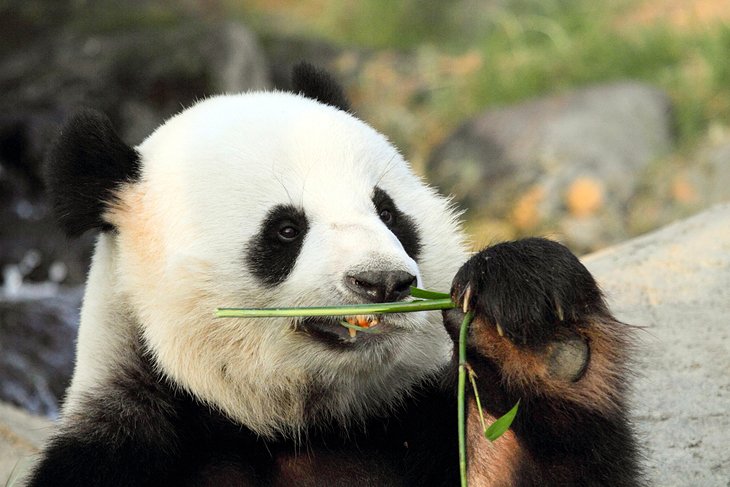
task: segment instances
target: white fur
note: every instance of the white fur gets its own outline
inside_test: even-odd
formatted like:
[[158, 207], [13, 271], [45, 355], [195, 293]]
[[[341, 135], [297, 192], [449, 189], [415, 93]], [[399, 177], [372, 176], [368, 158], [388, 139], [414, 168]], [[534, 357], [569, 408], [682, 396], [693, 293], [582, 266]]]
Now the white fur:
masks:
[[[142, 160], [142, 180], [119, 191], [119, 203], [105, 215], [119, 230], [118, 234], [99, 237], [82, 314], [78, 360], [68, 408], [73, 408], [77, 398], [115, 372], [113, 357], [125, 360], [124, 350], [138, 325], [161, 370], [176, 383], [262, 435], [296, 434], [306, 420], [303, 407], [307, 392], [315, 388], [333, 392], [325, 408], [307, 413], [348, 422], [394, 405], [416, 381], [433, 376], [450, 357], [452, 345], [444, 330], [439, 312], [409, 314], [392, 322], [397, 330], [385, 342], [364, 352], [337, 352], [294, 331], [287, 319], [213, 319], [215, 307], [313, 306], [352, 302], [342, 282], [348, 269], [401, 269], [416, 275], [421, 286], [448, 292], [454, 274], [466, 258], [462, 234], [448, 202], [422, 183], [384, 137], [351, 115], [297, 95], [282, 93], [255, 93], [207, 99], [169, 120], [138, 147]], [[247, 242], [256, 234], [269, 209], [283, 203], [303, 208], [311, 225], [293, 271], [281, 285], [266, 289], [249, 271], [245, 259]], [[400, 209], [418, 223], [422, 246], [418, 264], [408, 256], [397, 239], [378, 218], [370, 198], [376, 185], [386, 191]]]

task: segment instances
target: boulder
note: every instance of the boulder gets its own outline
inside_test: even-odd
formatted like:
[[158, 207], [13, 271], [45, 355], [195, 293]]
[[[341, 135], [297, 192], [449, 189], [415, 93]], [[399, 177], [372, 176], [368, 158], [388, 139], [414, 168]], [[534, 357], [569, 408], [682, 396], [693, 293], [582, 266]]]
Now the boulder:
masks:
[[508, 220], [522, 234], [558, 229], [562, 238], [579, 251], [591, 250], [626, 238], [623, 222], [626, 206], [635, 193], [644, 170], [650, 162], [668, 153], [673, 145], [671, 103], [666, 94], [652, 87], [634, 82], [617, 82], [592, 87], [498, 109], [491, 109], [467, 122], [435, 150], [426, 167], [432, 182], [453, 192], [457, 200], [476, 218]]
[[636, 326], [638, 370], [639, 375], [632, 398], [635, 421], [639, 431], [651, 485], [725, 485], [730, 477], [730, 450], [728, 444], [730, 428], [730, 328], [727, 323], [730, 312], [730, 205], [725, 204], [631, 241], [588, 256], [584, 261], [597, 278], [606, 293], [611, 307], [620, 320]]

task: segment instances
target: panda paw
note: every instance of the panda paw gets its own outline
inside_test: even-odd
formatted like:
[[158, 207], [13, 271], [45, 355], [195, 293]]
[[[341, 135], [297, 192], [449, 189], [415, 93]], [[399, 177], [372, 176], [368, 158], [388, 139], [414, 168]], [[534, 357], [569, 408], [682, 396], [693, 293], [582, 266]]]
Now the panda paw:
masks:
[[[519, 346], [534, 347], [544, 345], [554, 340], [558, 334], [581, 327], [589, 316], [607, 312], [600, 290], [590, 273], [566, 247], [556, 242], [540, 238], [529, 238], [516, 241], [503, 243], [489, 247], [476, 254], [463, 265], [454, 279], [451, 291], [452, 298], [459, 308], [475, 312], [475, 322], [485, 326], [492, 326], [497, 333]], [[457, 336], [461, 312], [446, 313], [446, 326], [453, 337]]]

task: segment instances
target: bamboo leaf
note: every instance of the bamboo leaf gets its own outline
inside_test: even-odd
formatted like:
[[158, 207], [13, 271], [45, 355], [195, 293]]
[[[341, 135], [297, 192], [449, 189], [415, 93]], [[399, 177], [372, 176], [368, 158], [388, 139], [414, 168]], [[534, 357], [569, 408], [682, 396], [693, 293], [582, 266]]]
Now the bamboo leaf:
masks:
[[511, 410], [498, 419], [487, 428], [484, 433], [487, 439], [493, 442], [505, 433], [511, 425], [517, 413], [520, 402], [520, 399]]
[[427, 299], [449, 299], [451, 295], [444, 293], [423, 289], [411, 285], [410, 290], [411, 296], [416, 298]]

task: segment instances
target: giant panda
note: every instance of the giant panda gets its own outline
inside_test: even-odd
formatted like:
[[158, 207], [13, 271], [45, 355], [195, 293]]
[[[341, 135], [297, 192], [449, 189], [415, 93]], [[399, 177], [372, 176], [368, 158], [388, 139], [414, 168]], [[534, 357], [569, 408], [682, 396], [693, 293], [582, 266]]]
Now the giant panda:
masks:
[[[82, 309], [75, 370], [55, 436], [49, 441], [28, 481], [31, 486], [253, 486], [452, 486], [458, 484], [455, 342], [465, 310], [476, 314], [468, 336], [468, 359], [487, 419], [499, 417], [520, 400], [518, 413], [509, 431], [493, 443], [483, 437], [473, 393], [467, 392], [468, 479], [473, 486], [544, 485], [639, 485], [639, 454], [626, 412], [630, 328], [612, 317], [592, 276], [568, 248], [540, 237], [500, 243], [470, 255], [455, 206], [418, 178], [387, 139], [353, 115], [341, 87], [326, 72], [304, 63], [293, 70], [293, 92], [256, 92], [207, 98], [169, 119], [136, 148], [123, 143], [104, 114], [83, 109], [65, 124], [49, 152], [47, 174], [50, 196], [59, 223], [69, 236], [99, 231]], [[458, 308], [449, 311], [390, 314], [369, 318], [380, 333], [352, 333], [333, 318], [214, 319], [216, 307], [316, 306], [409, 300], [410, 285], [449, 291]]]

